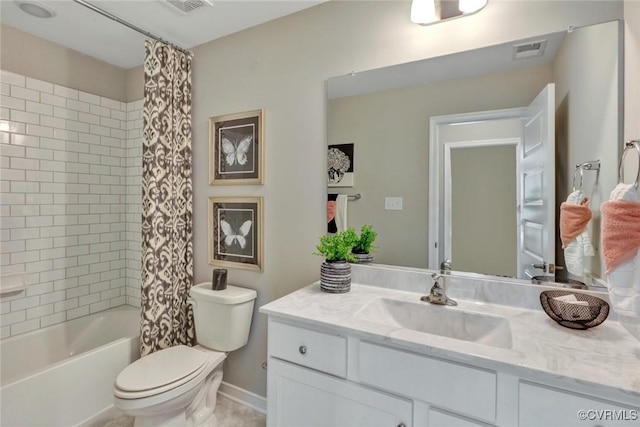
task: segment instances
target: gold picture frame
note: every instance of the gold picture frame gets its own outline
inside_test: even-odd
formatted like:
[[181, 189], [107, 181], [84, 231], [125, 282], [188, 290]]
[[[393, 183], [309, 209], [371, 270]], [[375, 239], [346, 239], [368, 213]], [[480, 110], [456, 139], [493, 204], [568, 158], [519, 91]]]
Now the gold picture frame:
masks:
[[262, 271], [263, 257], [264, 216], [263, 197], [209, 197], [208, 216], [208, 242], [209, 264], [214, 266]]
[[262, 109], [246, 112], [214, 117], [209, 118], [209, 185], [264, 185], [264, 162], [265, 150], [264, 127], [264, 111]]

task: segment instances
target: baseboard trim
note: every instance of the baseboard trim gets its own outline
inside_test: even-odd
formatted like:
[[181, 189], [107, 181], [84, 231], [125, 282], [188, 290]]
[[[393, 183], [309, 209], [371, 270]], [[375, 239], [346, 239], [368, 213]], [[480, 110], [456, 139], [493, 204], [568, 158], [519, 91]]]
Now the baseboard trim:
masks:
[[266, 415], [267, 401], [265, 397], [256, 394], [236, 386], [223, 381], [221, 384], [218, 392], [225, 397], [231, 400], [249, 407], [261, 413]]
[[114, 406], [115, 405], [111, 404], [96, 414], [91, 416], [79, 423], [73, 427], [89, 427], [98, 425], [102, 425], [120, 413]]

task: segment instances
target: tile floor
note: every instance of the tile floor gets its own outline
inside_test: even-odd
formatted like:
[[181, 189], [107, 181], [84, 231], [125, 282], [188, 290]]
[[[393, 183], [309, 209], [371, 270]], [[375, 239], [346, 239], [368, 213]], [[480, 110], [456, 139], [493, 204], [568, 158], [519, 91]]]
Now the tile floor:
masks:
[[[219, 395], [215, 410], [215, 414], [218, 420], [218, 427], [264, 427], [266, 424], [266, 416], [246, 406]], [[101, 423], [97, 424], [91, 427], [133, 427], [133, 418], [124, 415], [120, 413], [114, 413], [111, 418]]]

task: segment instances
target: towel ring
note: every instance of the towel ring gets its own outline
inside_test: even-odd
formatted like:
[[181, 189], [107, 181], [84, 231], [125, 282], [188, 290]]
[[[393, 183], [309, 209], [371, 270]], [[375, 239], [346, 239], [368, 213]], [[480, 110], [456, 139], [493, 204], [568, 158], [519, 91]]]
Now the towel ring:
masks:
[[625, 143], [625, 147], [621, 156], [619, 166], [619, 178], [618, 183], [623, 183], [624, 177], [624, 161], [626, 154], [634, 148], [638, 155], [638, 170], [635, 181], [634, 186], [635, 189], [638, 189], [640, 182], [640, 140], [630, 140]]
[[572, 191], [575, 192], [576, 190], [576, 173], [580, 170], [580, 186], [579, 188], [581, 192], [583, 188], [584, 175], [584, 171], [594, 171], [598, 172], [600, 170], [601, 164], [600, 160], [594, 160], [592, 161], [588, 161], [581, 163], [576, 164], [573, 177]]
[[582, 192], [584, 175], [584, 170], [581, 165], [577, 165], [575, 171], [574, 171], [572, 188], [572, 192], [576, 192], [576, 184], [575, 186], [576, 180], [576, 174], [579, 170], [580, 172], [580, 186], [579, 188]]

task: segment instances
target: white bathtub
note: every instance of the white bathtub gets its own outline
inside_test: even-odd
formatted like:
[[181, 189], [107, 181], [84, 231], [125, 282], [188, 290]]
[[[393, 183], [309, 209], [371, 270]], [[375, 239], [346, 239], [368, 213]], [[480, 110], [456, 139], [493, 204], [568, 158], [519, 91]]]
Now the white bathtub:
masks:
[[139, 336], [140, 310], [126, 305], [0, 341], [0, 400], [1, 404], [0, 425], [4, 427], [23, 426], [71, 426], [86, 423], [113, 406], [113, 382], [120, 371], [139, 357]]

